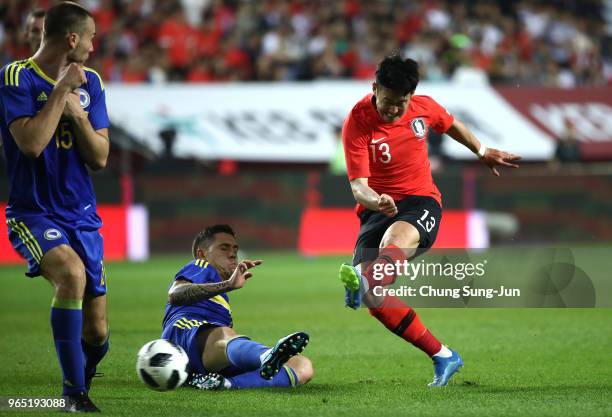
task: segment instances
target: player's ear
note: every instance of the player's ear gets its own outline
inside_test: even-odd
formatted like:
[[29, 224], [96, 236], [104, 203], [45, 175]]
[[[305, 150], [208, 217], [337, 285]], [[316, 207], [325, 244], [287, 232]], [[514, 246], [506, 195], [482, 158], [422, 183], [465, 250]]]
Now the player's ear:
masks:
[[377, 93], [377, 83], [375, 82], [373, 82], [372, 87], [373, 94], [376, 95]]
[[80, 38], [79, 34], [74, 32], [71, 32], [67, 35], [68, 43], [71, 49], [75, 49], [78, 44], [80, 40]]

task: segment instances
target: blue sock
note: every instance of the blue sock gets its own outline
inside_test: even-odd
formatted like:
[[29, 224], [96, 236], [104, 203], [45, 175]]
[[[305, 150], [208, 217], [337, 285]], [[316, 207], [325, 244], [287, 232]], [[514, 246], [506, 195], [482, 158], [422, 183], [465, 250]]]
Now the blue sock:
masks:
[[63, 395], [69, 395], [86, 391], [84, 377], [84, 362], [83, 351], [81, 346], [82, 320], [81, 300], [76, 300], [58, 299], [54, 298], [51, 310], [51, 324], [56, 350], [63, 376]]
[[270, 380], [266, 380], [261, 377], [258, 370], [249, 372], [226, 378], [231, 383], [230, 389], [252, 388], [273, 387], [293, 387], [297, 386], [298, 380], [297, 376], [293, 370], [285, 364], [280, 371]]
[[232, 365], [237, 368], [246, 372], [259, 369], [261, 366], [261, 355], [269, 349], [269, 348], [257, 342], [251, 340], [245, 337], [239, 337], [228, 342], [226, 349], [227, 358]]
[[83, 339], [81, 339], [81, 344], [85, 359], [85, 379], [93, 377], [96, 371], [96, 367], [106, 354], [109, 349], [109, 337], [107, 337], [104, 343], [98, 346], [89, 344]]

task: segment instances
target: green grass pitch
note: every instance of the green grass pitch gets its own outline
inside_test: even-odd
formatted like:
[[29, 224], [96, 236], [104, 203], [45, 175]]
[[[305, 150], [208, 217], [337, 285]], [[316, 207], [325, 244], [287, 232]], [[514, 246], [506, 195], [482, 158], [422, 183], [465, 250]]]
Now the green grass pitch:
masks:
[[[426, 385], [432, 378], [432, 364], [424, 354], [390, 333], [364, 310], [352, 311], [344, 307], [342, 289], [336, 274], [341, 258], [304, 259], [291, 254], [263, 253], [264, 263], [243, 289], [230, 294], [236, 330], [261, 342], [271, 344], [289, 332], [303, 329], [311, 334], [311, 342], [304, 353], [314, 361], [316, 376], [310, 384], [301, 388], [215, 392], [201, 392], [185, 389], [162, 393], [147, 390], [135, 373], [135, 354], [143, 344], [159, 337], [167, 286], [187, 257], [157, 258], [143, 264], [111, 263], [106, 266], [109, 276], [109, 318], [111, 330], [111, 350], [99, 369], [106, 377], [94, 380], [91, 397], [106, 415], [161, 416], [401, 416], [612, 416], [612, 315], [609, 309], [422, 309], [418, 312], [423, 321], [439, 338], [462, 354], [466, 365], [447, 388], [430, 390]], [[59, 395], [60, 373], [52, 343], [49, 324], [49, 307], [52, 294], [51, 288], [43, 279], [30, 280], [23, 277], [23, 267], [1, 267], [0, 272], [2, 290], [0, 296], [0, 396], [46, 397]]]

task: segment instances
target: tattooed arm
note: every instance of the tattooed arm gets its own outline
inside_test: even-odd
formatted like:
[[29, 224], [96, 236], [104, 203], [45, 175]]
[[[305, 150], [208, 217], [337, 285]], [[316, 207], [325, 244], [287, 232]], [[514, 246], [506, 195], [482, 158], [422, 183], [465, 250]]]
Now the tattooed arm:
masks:
[[230, 281], [223, 281], [219, 283], [195, 284], [183, 279], [180, 279], [175, 281], [169, 291], [168, 296], [169, 302], [174, 305], [190, 305], [213, 297], [220, 294], [230, 291]]
[[255, 261], [245, 260], [240, 263], [230, 278], [227, 280], [217, 283], [195, 284], [183, 279], [176, 280], [170, 289], [168, 295], [169, 302], [174, 305], [190, 305], [213, 297], [220, 294], [241, 288], [243, 287], [247, 279], [252, 278], [252, 273], [247, 270], [261, 264], [260, 260]]

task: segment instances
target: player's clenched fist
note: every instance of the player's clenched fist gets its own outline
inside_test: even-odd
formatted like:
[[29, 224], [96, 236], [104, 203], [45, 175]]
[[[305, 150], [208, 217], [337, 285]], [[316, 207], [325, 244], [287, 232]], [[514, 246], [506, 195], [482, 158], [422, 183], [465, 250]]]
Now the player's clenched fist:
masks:
[[388, 217], [392, 217], [396, 215], [398, 211], [394, 201], [390, 196], [386, 194], [381, 194], [378, 200], [378, 210]]
[[78, 63], [72, 63], [65, 67], [60, 74], [57, 84], [59, 86], [64, 86], [68, 87], [70, 91], [74, 90], [83, 84], [87, 82], [84, 70]]
[[79, 94], [75, 92], [69, 93], [63, 113], [63, 116], [73, 120], [82, 117], [86, 117], [87, 113], [86, 113], [81, 105], [80, 100]]

